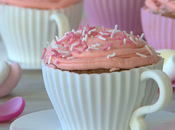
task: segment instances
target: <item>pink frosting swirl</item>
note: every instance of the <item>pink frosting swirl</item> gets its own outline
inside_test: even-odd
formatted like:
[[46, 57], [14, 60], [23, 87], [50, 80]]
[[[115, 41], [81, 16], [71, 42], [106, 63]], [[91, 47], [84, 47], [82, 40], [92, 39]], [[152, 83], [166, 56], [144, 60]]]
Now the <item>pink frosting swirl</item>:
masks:
[[57, 37], [50, 45], [49, 43], [48, 49], [44, 48], [44, 52], [42, 58], [45, 64], [51, 67], [55, 68], [55, 67], [59, 68], [63, 70], [84, 70], [104, 68], [105, 69], [111, 69], [111, 71], [118, 69], [130, 69], [136, 67], [145, 66], [153, 64], [159, 62], [160, 58], [150, 45], [148, 45], [143, 39], [143, 34], [140, 36], [134, 36], [132, 31], [130, 35], [123, 31], [117, 30], [117, 26], [113, 29], [105, 29], [104, 27], [100, 28], [92, 27], [86, 26], [88, 27], [82, 28], [81, 27], [76, 31], [72, 31], [65, 34], [65, 36], [59, 39]]
[[1, 5], [2, 4], [6, 4], [16, 6], [27, 8], [43, 9], [48, 9], [48, 10], [52, 9], [56, 9], [65, 8], [77, 3], [83, 0], [0, 0]]
[[145, 3], [145, 4], [151, 11], [159, 13], [164, 13], [165, 11], [168, 12], [175, 12], [175, 0], [146, 0]]

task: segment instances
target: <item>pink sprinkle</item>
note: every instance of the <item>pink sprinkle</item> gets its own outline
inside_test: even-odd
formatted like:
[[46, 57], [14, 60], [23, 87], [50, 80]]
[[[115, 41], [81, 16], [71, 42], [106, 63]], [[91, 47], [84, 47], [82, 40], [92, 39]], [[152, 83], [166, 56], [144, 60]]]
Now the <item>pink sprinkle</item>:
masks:
[[108, 45], [107, 45], [101, 50], [104, 51], [108, 48]]
[[88, 24], [86, 27], [87, 31], [88, 33], [90, 29], [89, 25]]
[[73, 32], [69, 32], [71, 33], [69, 35], [72, 37], [70, 38], [74, 38], [75, 34]]
[[94, 35], [98, 35], [98, 32], [93, 31], [92, 33], [91, 31], [91, 35], [96, 36]]
[[57, 51], [54, 49], [50, 50], [55, 53], [57, 55], [59, 55], [58, 51]]
[[103, 26], [102, 25], [103, 32], [106, 33], [105, 27]]
[[106, 44], [106, 46], [101, 50], [103, 51], [107, 49], [107, 48], [112, 46], [113, 44], [114, 43], [110, 43]]
[[57, 40], [56, 38], [56, 43], [54, 44], [59, 44], [61, 43], [57, 41]]
[[75, 49], [71, 50], [74, 51], [79, 54], [81, 53], [79, 50]]
[[42, 59], [43, 59], [47, 50], [45, 47], [41, 58]]
[[131, 40], [127, 39], [125, 40], [134, 46], [136, 46], [136, 44], [134, 44]]
[[122, 37], [126, 38], [126, 36], [124, 32], [121, 32]]
[[123, 43], [123, 41], [118, 44], [120, 45], [124, 44]]
[[82, 26], [79, 26], [78, 30], [81, 30], [82, 28]]
[[85, 46], [83, 49], [84, 52], [88, 47], [87, 43], [84, 41], [83, 42], [83, 43]]
[[60, 41], [64, 41], [67, 40], [71, 38], [71, 36], [66, 34], [66, 35], [67, 36]]
[[67, 46], [64, 48], [67, 50], [70, 48]]
[[68, 44], [72, 44], [76, 39], [75, 38], [73, 39], [72, 40], [68, 42]]
[[53, 57], [54, 56], [58, 56], [55, 54], [50, 55]]
[[81, 40], [79, 38], [78, 41], [79, 43], [73, 47], [83, 46], [82, 45]]
[[60, 61], [56, 61], [56, 64], [60, 63], [58, 62]]
[[89, 28], [91, 29], [90, 30], [97, 28], [94, 26]]
[[113, 45], [113, 43], [109, 43], [106, 45], [111, 46]]

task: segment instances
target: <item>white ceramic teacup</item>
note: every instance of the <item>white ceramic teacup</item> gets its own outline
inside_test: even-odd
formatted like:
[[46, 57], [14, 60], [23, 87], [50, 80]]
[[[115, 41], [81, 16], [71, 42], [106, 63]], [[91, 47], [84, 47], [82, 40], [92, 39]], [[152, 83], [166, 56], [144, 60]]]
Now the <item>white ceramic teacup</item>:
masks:
[[60, 37], [64, 35], [64, 33], [74, 28], [78, 29], [81, 20], [83, 9], [83, 1], [81, 2], [66, 8], [64, 8], [57, 10], [40, 10], [36, 9], [24, 8], [14, 6], [4, 5], [0, 4], [0, 32], [7, 51], [8, 58], [10, 61], [14, 61], [19, 63], [21, 65], [37, 66], [41, 66], [41, 56], [46, 42], [51, 42], [51, 41], [55, 36], [59, 36]]
[[[47, 92], [57, 114], [61, 124], [63, 130], [146, 130], [146, 123], [144, 118], [146, 114], [156, 112], [161, 110], [165, 108], [169, 103], [171, 99], [172, 95], [172, 86], [171, 82], [169, 78], [162, 70], [163, 63], [163, 59], [156, 64], [143, 67], [136, 68], [119, 72], [108, 73], [98, 74], [82, 74], [72, 73], [68, 71], [62, 71], [58, 69], [49, 68], [48, 66], [43, 65], [42, 69], [44, 81]], [[158, 101], [152, 105], [151, 104], [158, 89], [159, 88], [160, 93]]]

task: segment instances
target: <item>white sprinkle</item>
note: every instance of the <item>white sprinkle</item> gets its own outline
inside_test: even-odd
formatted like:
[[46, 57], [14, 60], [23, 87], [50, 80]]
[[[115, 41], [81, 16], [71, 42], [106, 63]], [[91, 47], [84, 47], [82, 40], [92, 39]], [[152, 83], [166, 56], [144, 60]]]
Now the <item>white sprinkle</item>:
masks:
[[98, 43], [96, 43], [96, 46], [102, 46]]
[[77, 30], [77, 33], [82, 33], [82, 30]]
[[58, 50], [59, 53], [69, 53], [69, 51]]
[[57, 40], [59, 43], [64, 37], [65, 39], [66, 35]]
[[67, 59], [74, 59], [73, 55], [72, 57], [67, 57]]
[[101, 35], [109, 35], [109, 33], [106, 33], [100, 32]]
[[48, 43], [47, 41], [47, 45], [50, 45], [49, 41]]
[[51, 54], [48, 61], [48, 64], [50, 64], [52, 58]]
[[85, 41], [85, 38], [83, 36], [82, 41]]
[[145, 45], [146, 49], [148, 50], [151, 55], [153, 55], [153, 53], [148, 46], [149, 45]]
[[133, 35], [133, 31], [130, 31], [130, 34]]
[[58, 42], [59, 39], [56, 35], [55, 37]]
[[84, 40], [87, 42], [88, 35], [86, 33]]
[[92, 31], [89, 31], [88, 34], [90, 35]]
[[138, 55], [142, 57], [148, 57], [146, 55], [142, 54], [141, 54], [137, 52], [136, 55]]
[[101, 36], [99, 36], [99, 39], [104, 40], [105, 40], [107, 39]]
[[112, 39], [114, 34], [112, 32], [111, 37]]
[[68, 56], [70, 54], [66, 54], [61, 56], [63, 57], [63, 58]]
[[124, 38], [123, 41], [124, 44], [126, 44], [126, 38]]
[[78, 43], [76, 43], [74, 44], [71, 45], [71, 52], [76, 44], [77, 45], [78, 45]]
[[168, 2], [170, 0], [165, 0], [165, 2]]
[[108, 55], [107, 58], [108, 60], [110, 57], [114, 57], [116, 55], [115, 52], [111, 55]]
[[144, 35], [144, 33], [142, 33], [140, 38], [143, 39]]
[[114, 31], [115, 30], [117, 30], [118, 26], [116, 23]]
[[95, 47], [89, 46], [87, 50], [86, 48], [86, 51], [89, 51], [89, 49], [93, 49], [98, 50], [100, 49]]
[[134, 41], [133, 37], [129, 37], [131, 41], [137, 45], [139, 44], [135, 41]]
[[153, 50], [155, 49], [151, 46], [148, 46]]
[[52, 44], [52, 48], [64, 48], [62, 45], [54, 44]]
[[95, 29], [89, 30], [92, 31], [96, 31], [96, 27]]
[[139, 40], [136, 36], [135, 39], [137, 42]]
[[83, 31], [82, 35], [85, 35], [86, 28], [84, 28]]
[[95, 37], [93, 36], [92, 34], [91, 38]]
[[109, 45], [108, 49], [109, 51], [111, 47]]
[[113, 32], [113, 30], [106, 30], [106, 32]]
[[92, 47], [96, 47], [96, 45], [91, 45]]

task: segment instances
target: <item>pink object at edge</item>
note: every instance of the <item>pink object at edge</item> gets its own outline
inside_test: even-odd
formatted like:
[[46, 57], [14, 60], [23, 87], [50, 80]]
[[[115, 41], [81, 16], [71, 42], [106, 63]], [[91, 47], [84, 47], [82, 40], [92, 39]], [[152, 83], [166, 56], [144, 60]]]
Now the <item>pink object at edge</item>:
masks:
[[0, 106], [0, 122], [4, 122], [15, 118], [20, 115], [23, 111], [25, 106], [25, 102], [23, 98], [19, 97], [16, 97], [12, 99], [1, 105]]

